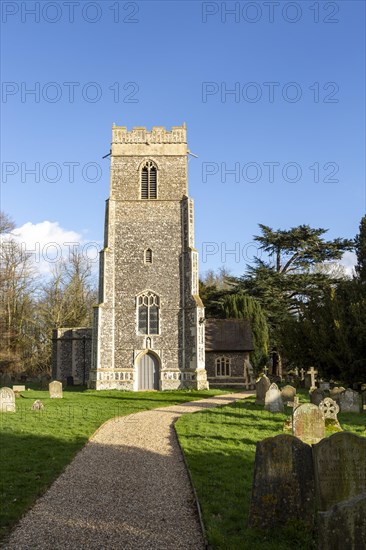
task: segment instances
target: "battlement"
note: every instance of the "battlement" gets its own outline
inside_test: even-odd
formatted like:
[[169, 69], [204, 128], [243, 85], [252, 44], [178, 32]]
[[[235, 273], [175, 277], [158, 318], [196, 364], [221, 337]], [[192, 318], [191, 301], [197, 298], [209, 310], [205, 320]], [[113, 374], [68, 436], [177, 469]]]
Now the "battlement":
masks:
[[150, 132], [144, 127], [135, 127], [131, 130], [129, 132], [126, 126], [117, 126], [113, 123], [112, 132], [112, 144], [187, 144], [186, 135], [186, 128], [185, 124], [182, 126], [173, 126], [171, 131], [167, 131], [164, 127], [154, 126]]

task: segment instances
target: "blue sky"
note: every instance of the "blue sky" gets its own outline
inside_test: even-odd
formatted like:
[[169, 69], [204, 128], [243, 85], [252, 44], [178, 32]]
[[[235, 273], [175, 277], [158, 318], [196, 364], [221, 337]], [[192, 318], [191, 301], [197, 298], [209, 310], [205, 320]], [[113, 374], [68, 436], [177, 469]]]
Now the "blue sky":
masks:
[[[10, 214], [19, 228], [27, 224], [23, 237], [43, 242], [73, 237], [85, 243], [103, 240], [104, 203], [109, 191], [109, 161], [101, 157], [109, 152], [112, 125], [169, 127], [187, 122], [189, 149], [199, 157], [190, 159], [189, 193], [195, 200], [196, 245], [200, 253], [200, 272], [223, 264], [235, 274], [243, 273], [255, 250], [249, 246], [260, 222], [275, 228], [287, 228], [304, 223], [329, 229], [329, 238], [354, 236], [365, 209], [365, 5], [364, 1], [302, 2], [129, 2], [106, 0], [91, 2], [2, 2], [2, 160], [1, 209]], [[70, 178], [70, 162], [74, 164], [74, 178]], [[26, 170], [36, 167], [37, 178]], [[241, 256], [224, 252], [235, 249]], [[225, 176], [225, 169], [238, 172]], [[36, 95], [25, 93], [36, 88]]]

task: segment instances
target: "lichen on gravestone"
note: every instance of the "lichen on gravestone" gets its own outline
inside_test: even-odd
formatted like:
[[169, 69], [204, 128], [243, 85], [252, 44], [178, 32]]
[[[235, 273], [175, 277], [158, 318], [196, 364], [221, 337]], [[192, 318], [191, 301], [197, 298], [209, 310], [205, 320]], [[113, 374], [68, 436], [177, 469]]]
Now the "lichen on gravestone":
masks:
[[269, 528], [284, 524], [292, 520], [300, 520], [311, 525], [313, 521], [315, 489], [311, 447], [291, 435], [283, 434], [274, 437], [267, 438], [257, 443], [249, 523], [251, 527]]
[[292, 418], [293, 435], [299, 438], [303, 441], [309, 444], [318, 443], [321, 439], [325, 437], [325, 420], [322, 411], [315, 404], [307, 403], [299, 406], [294, 410]]

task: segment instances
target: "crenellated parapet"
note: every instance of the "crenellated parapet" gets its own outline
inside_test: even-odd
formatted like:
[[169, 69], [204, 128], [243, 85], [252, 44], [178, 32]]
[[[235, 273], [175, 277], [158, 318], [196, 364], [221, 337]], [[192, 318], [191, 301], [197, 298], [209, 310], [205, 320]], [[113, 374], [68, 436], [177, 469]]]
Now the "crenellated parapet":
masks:
[[127, 127], [113, 125], [112, 130], [112, 144], [187, 144], [186, 135], [186, 128], [185, 124], [182, 126], [173, 126], [170, 132], [164, 128], [166, 127], [154, 126], [150, 132], [144, 127], [134, 127], [132, 130], [128, 131]]

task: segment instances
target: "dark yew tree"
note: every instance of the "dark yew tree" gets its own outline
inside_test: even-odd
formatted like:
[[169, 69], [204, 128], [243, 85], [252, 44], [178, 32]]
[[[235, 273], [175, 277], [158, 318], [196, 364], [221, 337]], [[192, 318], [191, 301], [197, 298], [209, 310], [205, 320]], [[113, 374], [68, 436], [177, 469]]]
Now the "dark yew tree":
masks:
[[259, 244], [261, 249], [267, 256], [267, 261], [257, 257], [255, 261], [255, 265], [248, 268], [248, 273], [239, 278], [231, 278], [231, 282], [237, 291], [242, 291], [256, 298], [260, 303], [267, 317], [270, 333], [271, 347], [273, 362], [273, 372], [278, 375], [282, 375], [283, 332], [283, 326], [302, 315], [309, 300], [320, 300], [332, 282], [332, 277], [326, 273], [318, 272], [316, 268], [320, 264], [341, 259], [344, 252], [353, 249], [354, 245], [352, 240], [338, 238], [327, 242], [323, 237], [327, 230], [303, 225], [286, 230], [275, 230], [260, 223], [262, 234], [254, 237]]

